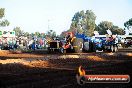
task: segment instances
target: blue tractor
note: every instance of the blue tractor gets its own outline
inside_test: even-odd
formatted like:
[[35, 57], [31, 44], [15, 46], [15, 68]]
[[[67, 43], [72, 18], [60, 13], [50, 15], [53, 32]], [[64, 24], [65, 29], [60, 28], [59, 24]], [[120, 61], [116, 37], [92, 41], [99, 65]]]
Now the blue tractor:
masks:
[[80, 38], [83, 38], [84, 42], [83, 43], [83, 51], [87, 51], [86, 52], [88, 51], [93, 52], [100, 51], [104, 51], [117, 52], [118, 50], [118, 38], [114, 36], [113, 38], [112, 34], [110, 37], [110, 35], [105, 37], [88, 37], [84, 35], [85, 36]]
[[116, 52], [118, 51], [118, 39], [117, 38], [113, 38], [111, 35], [109, 38], [108, 36], [108, 40], [107, 38], [103, 43], [103, 46], [105, 51]]
[[[102, 37], [95, 37], [94, 41], [95, 40], [99, 39], [98, 40], [98, 43], [94, 46], [99, 47], [95, 49], [106, 51], [115, 52], [118, 50], [118, 45], [117, 47], [118, 42], [118, 38], [113, 38], [112, 35], [110, 36], [104, 37], [106, 36]], [[96, 43], [96, 41], [93, 42]]]

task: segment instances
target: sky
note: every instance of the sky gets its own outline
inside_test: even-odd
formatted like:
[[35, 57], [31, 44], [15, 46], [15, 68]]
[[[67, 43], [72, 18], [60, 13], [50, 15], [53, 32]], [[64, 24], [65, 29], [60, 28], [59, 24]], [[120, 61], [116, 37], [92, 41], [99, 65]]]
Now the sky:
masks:
[[0, 0], [0, 8], [5, 8], [5, 17], [2, 19], [8, 19], [10, 23], [11, 24], [7, 27], [0, 27], [0, 29], [4, 29], [11, 30], [15, 27], [19, 27], [26, 32], [32, 33], [33, 32], [40, 32], [45, 33], [49, 30], [53, 30], [56, 31], [57, 34], [59, 34], [63, 31], [67, 30], [70, 28], [71, 20], [75, 13], [82, 10], [86, 11], [87, 10], [92, 10], [95, 14], [97, 16], [96, 20], [96, 24], [98, 24], [102, 21], [109, 21], [113, 22], [113, 24], [118, 26], [122, 28], [124, 28], [124, 22], [128, 21], [131, 17], [132, 19], [132, 0]]

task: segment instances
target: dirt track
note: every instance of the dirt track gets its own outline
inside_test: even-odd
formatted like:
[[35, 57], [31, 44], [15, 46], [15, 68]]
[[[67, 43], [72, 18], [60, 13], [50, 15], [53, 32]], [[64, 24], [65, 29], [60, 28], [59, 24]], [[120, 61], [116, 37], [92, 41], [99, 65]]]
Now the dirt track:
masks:
[[87, 74], [127, 74], [131, 76], [132, 76], [132, 70], [131, 72], [132, 66], [132, 54], [131, 52], [127, 53], [122, 52], [118, 53], [91, 53], [73, 54], [69, 54], [65, 55], [59, 54], [39, 54], [31, 53], [27, 54], [23, 53], [13, 54], [9, 52], [5, 52], [7, 53], [0, 53], [0, 59], [1, 57], [0, 64], [0, 82], [3, 88], [51, 88], [99, 88], [130, 88], [130, 84], [88, 84], [81, 86], [77, 84], [75, 76], [76, 76], [78, 67], [82, 65], [86, 71]]

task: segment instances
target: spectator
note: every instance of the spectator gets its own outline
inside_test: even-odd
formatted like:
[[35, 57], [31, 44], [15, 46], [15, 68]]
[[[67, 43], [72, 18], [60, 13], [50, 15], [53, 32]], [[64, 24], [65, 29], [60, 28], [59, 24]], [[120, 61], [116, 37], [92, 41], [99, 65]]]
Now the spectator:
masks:
[[18, 47], [16, 43], [14, 45], [14, 49], [17, 49]]
[[33, 50], [35, 50], [35, 42], [33, 42], [32, 47]]
[[31, 43], [29, 46], [30, 51], [32, 47], [31, 48]]

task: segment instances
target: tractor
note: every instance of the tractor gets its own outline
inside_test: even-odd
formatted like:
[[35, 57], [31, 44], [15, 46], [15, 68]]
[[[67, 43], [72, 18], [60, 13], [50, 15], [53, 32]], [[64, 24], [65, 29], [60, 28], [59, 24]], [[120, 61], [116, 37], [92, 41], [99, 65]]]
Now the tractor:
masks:
[[61, 50], [63, 43], [64, 42], [57, 40], [59, 39], [54, 39], [54, 40], [50, 38], [47, 38], [47, 41], [46, 41], [48, 45], [48, 53], [59, 52]]
[[103, 36], [96, 36], [95, 35], [94, 40], [97, 40], [98, 38], [98, 42], [96, 43], [96, 41], [93, 42], [96, 44], [99, 44], [94, 46], [99, 48], [96, 48], [96, 50], [108, 51], [112, 52], [116, 52], [118, 49], [118, 45], [117, 47], [118, 43], [118, 38], [115, 37], [117, 36], [109, 35], [105, 35]]
[[93, 51], [94, 49], [94, 45], [92, 41], [91, 37], [88, 37], [84, 34], [75, 33], [75, 34], [72, 32], [68, 32], [66, 36], [66, 43], [62, 46], [61, 51], [61, 53], [71, 52], [80, 53], [86, 51]]
[[116, 52], [118, 48], [117, 46], [116, 39], [111, 36], [112, 37], [103, 37], [105, 38], [99, 37], [89, 37], [84, 34], [75, 33], [71, 32], [67, 32], [66, 35], [65, 40], [61, 41], [60, 40], [56, 40], [49, 42], [48, 52], [49, 50], [49, 52], [53, 51], [55, 51], [53, 52], [58, 51], [62, 53], [75, 52], [75, 53], [88, 52], [96, 52], [97, 50], [100, 51], [109, 51]]
[[111, 35], [111, 36], [106, 37], [105, 41], [103, 41], [103, 47], [104, 51], [117, 52], [118, 50], [118, 40], [115, 36]]

